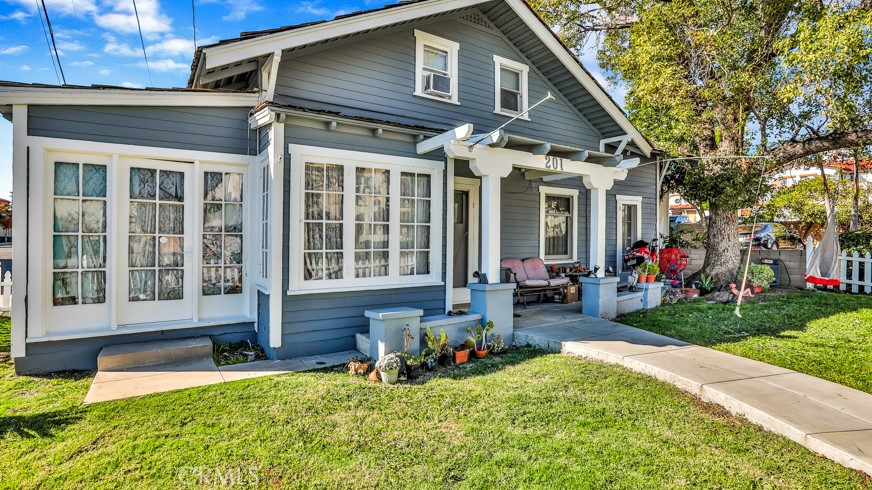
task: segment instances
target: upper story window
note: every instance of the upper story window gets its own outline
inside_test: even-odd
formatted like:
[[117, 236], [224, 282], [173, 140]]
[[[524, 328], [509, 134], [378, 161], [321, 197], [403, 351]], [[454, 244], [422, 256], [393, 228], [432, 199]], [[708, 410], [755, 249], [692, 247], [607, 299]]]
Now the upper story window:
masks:
[[[527, 65], [494, 55], [495, 85], [495, 113], [511, 116], [515, 116], [527, 110], [528, 106], [528, 75], [529, 69]], [[529, 120], [529, 116], [525, 115], [521, 119]]]
[[458, 100], [458, 60], [459, 44], [455, 42], [417, 30], [415, 30], [416, 44], [416, 82], [414, 95], [457, 104]]

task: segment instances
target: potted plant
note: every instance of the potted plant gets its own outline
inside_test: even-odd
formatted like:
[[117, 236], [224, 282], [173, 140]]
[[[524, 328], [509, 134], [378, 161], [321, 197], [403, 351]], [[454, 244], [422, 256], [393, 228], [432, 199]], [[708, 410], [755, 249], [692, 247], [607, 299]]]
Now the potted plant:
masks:
[[[747, 282], [753, 286], [753, 293], [761, 293], [764, 289], [768, 289], [770, 285], [775, 279], [774, 273], [770, 267], [766, 265], [756, 264], [749, 264], [747, 272]], [[745, 273], [745, 268], [743, 267], [739, 270], [738, 282], [741, 283], [741, 279]]]
[[645, 265], [647, 270], [647, 278], [646, 282], [651, 283], [655, 282], [657, 276], [660, 272], [659, 266], [655, 263], [651, 262], [647, 262]]
[[397, 383], [401, 361], [399, 356], [393, 352], [384, 356], [377, 361], [375, 366], [379, 373], [383, 382], [387, 384], [392, 385]]
[[491, 341], [489, 344], [489, 350], [492, 354], [497, 355], [503, 353], [506, 349], [502, 335], [498, 334], [494, 334]]
[[484, 329], [480, 323], [473, 332], [472, 327], [467, 327], [467, 332], [470, 334], [474, 341], [473, 347], [476, 358], [483, 358], [487, 356], [488, 348], [487, 334], [494, 328], [494, 323], [490, 320]]
[[469, 358], [469, 350], [465, 344], [460, 344], [454, 347], [454, 361], [456, 365], [462, 364], [467, 362]]
[[647, 282], [647, 266], [643, 263], [635, 268], [635, 270], [638, 276], [638, 283], [643, 283]]
[[693, 287], [699, 289], [700, 294], [704, 295], [708, 294], [714, 290], [714, 279], [712, 275], [701, 275], [697, 281], [693, 283]]
[[425, 335], [425, 340], [433, 360], [437, 364], [444, 366], [449, 362], [452, 357], [452, 349], [449, 343], [449, 338], [443, 329], [440, 329], [440, 333], [438, 336], [434, 335], [429, 327], [427, 327]]

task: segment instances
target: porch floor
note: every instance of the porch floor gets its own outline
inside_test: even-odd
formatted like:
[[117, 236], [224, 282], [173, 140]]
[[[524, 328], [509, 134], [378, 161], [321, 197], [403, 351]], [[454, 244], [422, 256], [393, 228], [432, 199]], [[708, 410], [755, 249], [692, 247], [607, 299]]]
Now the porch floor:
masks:
[[268, 360], [217, 367], [210, 357], [174, 363], [114, 370], [98, 371], [86, 396], [84, 404], [127, 398], [155, 393], [208, 385], [257, 377], [313, 370], [344, 364], [360, 354], [356, 351], [345, 351], [336, 353], [283, 360]]
[[604, 319], [581, 316], [579, 304], [539, 304], [515, 309], [515, 342], [520, 345], [529, 344], [548, 350], [620, 365], [672, 384], [706, 401], [718, 404], [730, 411], [796, 442], [845, 466], [872, 475], [872, 395], [831, 382], [783, 368], [698, 346]]

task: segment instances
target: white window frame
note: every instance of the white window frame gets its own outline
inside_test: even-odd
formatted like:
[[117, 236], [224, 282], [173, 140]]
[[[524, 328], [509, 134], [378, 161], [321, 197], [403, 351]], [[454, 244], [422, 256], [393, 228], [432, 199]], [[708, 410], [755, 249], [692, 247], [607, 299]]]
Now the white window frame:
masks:
[[[525, 64], [495, 55], [494, 56], [494, 113], [510, 117], [514, 117], [525, 112], [528, 108], [528, 82], [529, 66]], [[517, 113], [511, 111], [503, 110], [501, 106], [501, 99], [500, 95], [501, 87], [501, 68], [505, 68], [519, 73], [520, 84], [521, 102]], [[527, 113], [519, 118], [529, 121], [530, 119]]]
[[[539, 256], [546, 263], [559, 263], [574, 262], [578, 260], [578, 221], [579, 217], [578, 208], [578, 197], [579, 193], [578, 189], [544, 186], [539, 186], [540, 199], [539, 208], [540, 212], [539, 217]], [[552, 258], [546, 258], [545, 253], [545, 202], [547, 196], [553, 196], [570, 197], [571, 201], [572, 217], [570, 221], [572, 222], [572, 229], [570, 232], [570, 253], [568, 257]]]
[[[370, 290], [443, 285], [442, 278], [443, 199], [444, 189], [443, 182], [444, 162], [310, 146], [289, 144], [292, 189], [290, 191], [291, 199], [289, 203], [290, 222], [288, 295], [294, 295], [357, 290]], [[305, 281], [303, 264], [304, 166], [308, 162], [344, 165], [345, 183], [343, 206], [343, 279], [337, 279]], [[354, 278], [354, 179], [356, 167], [390, 169], [390, 209], [389, 276], [361, 278]], [[400, 192], [399, 181], [401, 172], [425, 173], [431, 175], [431, 222], [430, 249], [431, 265], [429, 275], [399, 276], [400, 238], [399, 230], [400, 220]]]
[[643, 200], [641, 196], [615, 195], [616, 203], [616, 266], [615, 270], [619, 272], [623, 271], [623, 256], [625, 252], [622, 246], [623, 238], [623, 205], [635, 205], [637, 209], [636, 235], [638, 239], [642, 239], [642, 204]]
[[[450, 103], [459, 105], [459, 84], [458, 67], [459, 43], [424, 32], [419, 30], [415, 30], [416, 47], [415, 78], [415, 87], [414, 96], [421, 97], [442, 102]], [[423, 81], [424, 67], [423, 63], [425, 46], [430, 46], [448, 52], [448, 61], [449, 75], [451, 79], [451, 98], [446, 98], [426, 94], [424, 91]]]
[[259, 252], [257, 260], [258, 264], [257, 278], [255, 282], [257, 287], [263, 291], [268, 291], [272, 271], [270, 270], [271, 264], [270, 242], [273, 231], [271, 226], [272, 202], [272, 184], [270, 176], [270, 159], [268, 153], [264, 152], [257, 167], [258, 181], [258, 187], [256, 195], [258, 200], [257, 205], [256, 221], [257, 227], [256, 232], [258, 236]]

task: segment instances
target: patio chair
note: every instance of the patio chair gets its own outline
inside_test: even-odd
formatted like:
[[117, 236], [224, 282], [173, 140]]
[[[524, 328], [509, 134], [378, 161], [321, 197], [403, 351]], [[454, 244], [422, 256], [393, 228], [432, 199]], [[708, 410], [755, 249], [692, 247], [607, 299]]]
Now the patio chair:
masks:
[[566, 277], [551, 278], [543, 260], [537, 256], [522, 260], [515, 258], [506, 258], [501, 260], [501, 267], [508, 270], [516, 285], [517, 304], [522, 303], [526, 309], [526, 295], [533, 294], [541, 295], [548, 292], [563, 291], [566, 285], [570, 283], [570, 279]]

